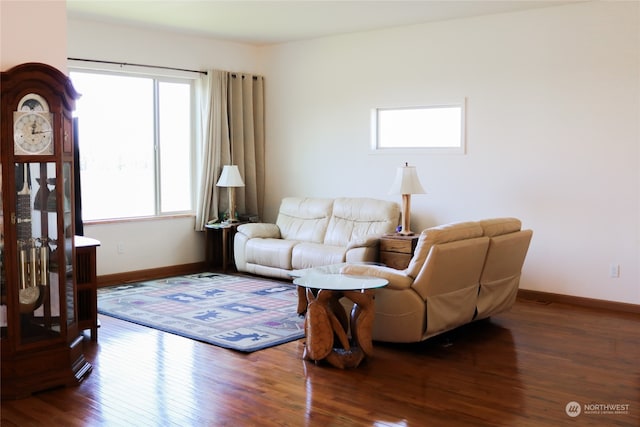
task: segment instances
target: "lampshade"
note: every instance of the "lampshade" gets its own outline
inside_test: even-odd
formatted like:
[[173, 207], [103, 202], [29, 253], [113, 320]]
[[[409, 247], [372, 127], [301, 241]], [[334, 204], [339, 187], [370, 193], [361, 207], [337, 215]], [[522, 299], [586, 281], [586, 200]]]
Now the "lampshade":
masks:
[[223, 170], [219, 179], [216, 186], [223, 187], [242, 187], [245, 185], [240, 175], [239, 170], [237, 165], [224, 165]]
[[388, 194], [422, 194], [426, 193], [419, 180], [415, 166], [410, 166], [405, 162], [405, 166], [399, 167], [396, 174], [395, 179]]

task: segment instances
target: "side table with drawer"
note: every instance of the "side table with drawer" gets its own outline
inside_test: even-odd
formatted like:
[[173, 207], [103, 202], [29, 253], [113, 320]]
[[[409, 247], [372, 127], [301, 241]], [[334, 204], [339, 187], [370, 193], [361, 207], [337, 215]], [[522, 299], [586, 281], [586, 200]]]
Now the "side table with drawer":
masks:
[[98, 240], [82, 236], [75, 236], [76, 262], [77, 294], [78, 326], [81, 331], [88, 329], [90, 330], [90, 339], [97, 342], [97, 338], [99, 323], [97, 309], [97, 282], [96, 259], [96, 248], [102, 244]]
[[382, 236], [380, 240], [379, 253], [380, 262], [389, 267], [400, 270], [406, 269], [413, 255], [420, 235], [410, 235], [390, 234]]

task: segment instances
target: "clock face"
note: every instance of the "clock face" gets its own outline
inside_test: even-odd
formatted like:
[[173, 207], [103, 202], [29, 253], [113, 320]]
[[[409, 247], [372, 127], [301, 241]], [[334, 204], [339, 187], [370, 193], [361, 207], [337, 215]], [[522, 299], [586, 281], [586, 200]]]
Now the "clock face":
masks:
[[53, 130], [52, 126], [51, 113], [43, 112], [14, 112], [14, 153], [17, 155], [53, 154], [53, 147], [52, 143], [53, 137]]

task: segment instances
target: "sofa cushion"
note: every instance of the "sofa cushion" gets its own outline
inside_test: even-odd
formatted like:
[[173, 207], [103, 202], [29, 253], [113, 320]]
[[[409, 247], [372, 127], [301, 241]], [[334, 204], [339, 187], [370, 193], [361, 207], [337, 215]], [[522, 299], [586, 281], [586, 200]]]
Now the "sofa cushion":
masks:
[[491, 237], [514, 232], [521, 230], [521, 220], [514, 218], [494, 218], [479, 221], [480, 226], [483, 228], [484, 234], [486, 236]]
[[480, 278], [490, 240], [486, 235], [477, 238], [463, 239], [435, 245], [431, 248], [426, 262], [416, 277], [411, 287], [426, 300], [434, 295], [438, 295], [454, 291], [461, 288], [475, 287], [476, 295], [480, 285]]
[[433, 245], [443, 243], [479, 237], [483, 235], [483, 228], [476, 222], [459, 222], [433, 227], [425, 230], [421, 233], [412, 258], [407, 269], [408, 275], [414, 278], [416, 277], [426, 260], [430, 250]]
[[308, 243], [302, 242], [293, 247], [291, 264], [294, 269], [303, 269], [341, 263], [345, 261], [345, 256], [346, 248], [317, 243]]
[[414, 279], [406, 275], [406, 271], [394, 269], [394, 268], [383, 265], [364, 263], [358, 263], [352, 264], [348, 263], [340, 268], [340, 273], [345, 274], [370, 276], [375, 277], [379, 277], [387, 280], [388, 284], [385, 289], [401, 290], [410, 289]]
[[353, 242], [360, 242], [368, 237], [377, 236], [394, 231], [399, 219], [399, 208], [397, 203], [369, 198], [336, 198], [333, 205], [333, 212], [327, 227], [324, 243], [328, 245], [339, 246], [347, 246]]
[[269, 238], [254, 238], [247, 241], [245, 252], [245, 258], [247, 263], [263, 265], [264, 266], [290, 270], [292, 267], [291, 262], [293, 249], [298, 243], [298, 241]]
[[245, 224], [238, 225], [237, 231], [245, 235], [248, 239], [255, 238], [280, 238], [280, 231], [278, 227], [274, 224], [264, 223], [249, 223]]
[[321, 243], [323, 242], [333, 205], [333, 199], [310, 198], [288, 197], [282, 200], [276, 223], [279, 228], [282, 239]]

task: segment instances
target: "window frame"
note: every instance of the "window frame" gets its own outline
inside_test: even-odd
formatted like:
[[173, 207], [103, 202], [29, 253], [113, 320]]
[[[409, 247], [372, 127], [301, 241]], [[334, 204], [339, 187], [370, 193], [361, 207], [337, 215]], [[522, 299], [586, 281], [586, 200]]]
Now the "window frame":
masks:
[[[153, 215], [119, 216], [91, 219], [84, 219], [84, 223], [105, 223], [136, 220], [146, 220], [156, 218], [166, 218], [195, 215], [197, 199], [197, 178], [199, 151], [199, 145], [197, 127], [197, 73], [190, 72], [159, 70], [155, 72], [144, 67], [128, 67], [132, 70], [123, 70], [124, 67], [107, 64], [100, 64], [100, 66], [74, 65], [72, 60], [68, 70], [70, 76], [74, 73], [79, 73], [103, 75], [110, 75], [151, 79], [153, 87], [153, 143], [154, 183], [153, 188], [154, 194]], [[161, 82], [176, 83], [187, 83], [190, 88], [190, 111], [189, 144], [190, 153], [189, 166], [190, 198], [190, 205], [188, 209], [175, 211], [162, 211], [161, 164], [160, 121], [159, 87]], [[81, 117], [77, 120], [81, 123]], [[80, 152], [82, 157], [82, 148]]]
[[[431, 104], [424, 104], [412, 106], [408, 106], [376, 107], [371, 109], [371, 153], [377, 154], [466, 154], [467, 147], [466, 134], [466, 98], [459, 102]], [[460, 117], [459, 128], [455, 128], [460, 131], [460, 144], [457, 146], [425, 146], [415, 147], [411, 146], [401, 147], [393, 147], [381, 146], [379, 129], [380, 125], [380, 112], [391, 111], [445, 109], [460, 108]]]

